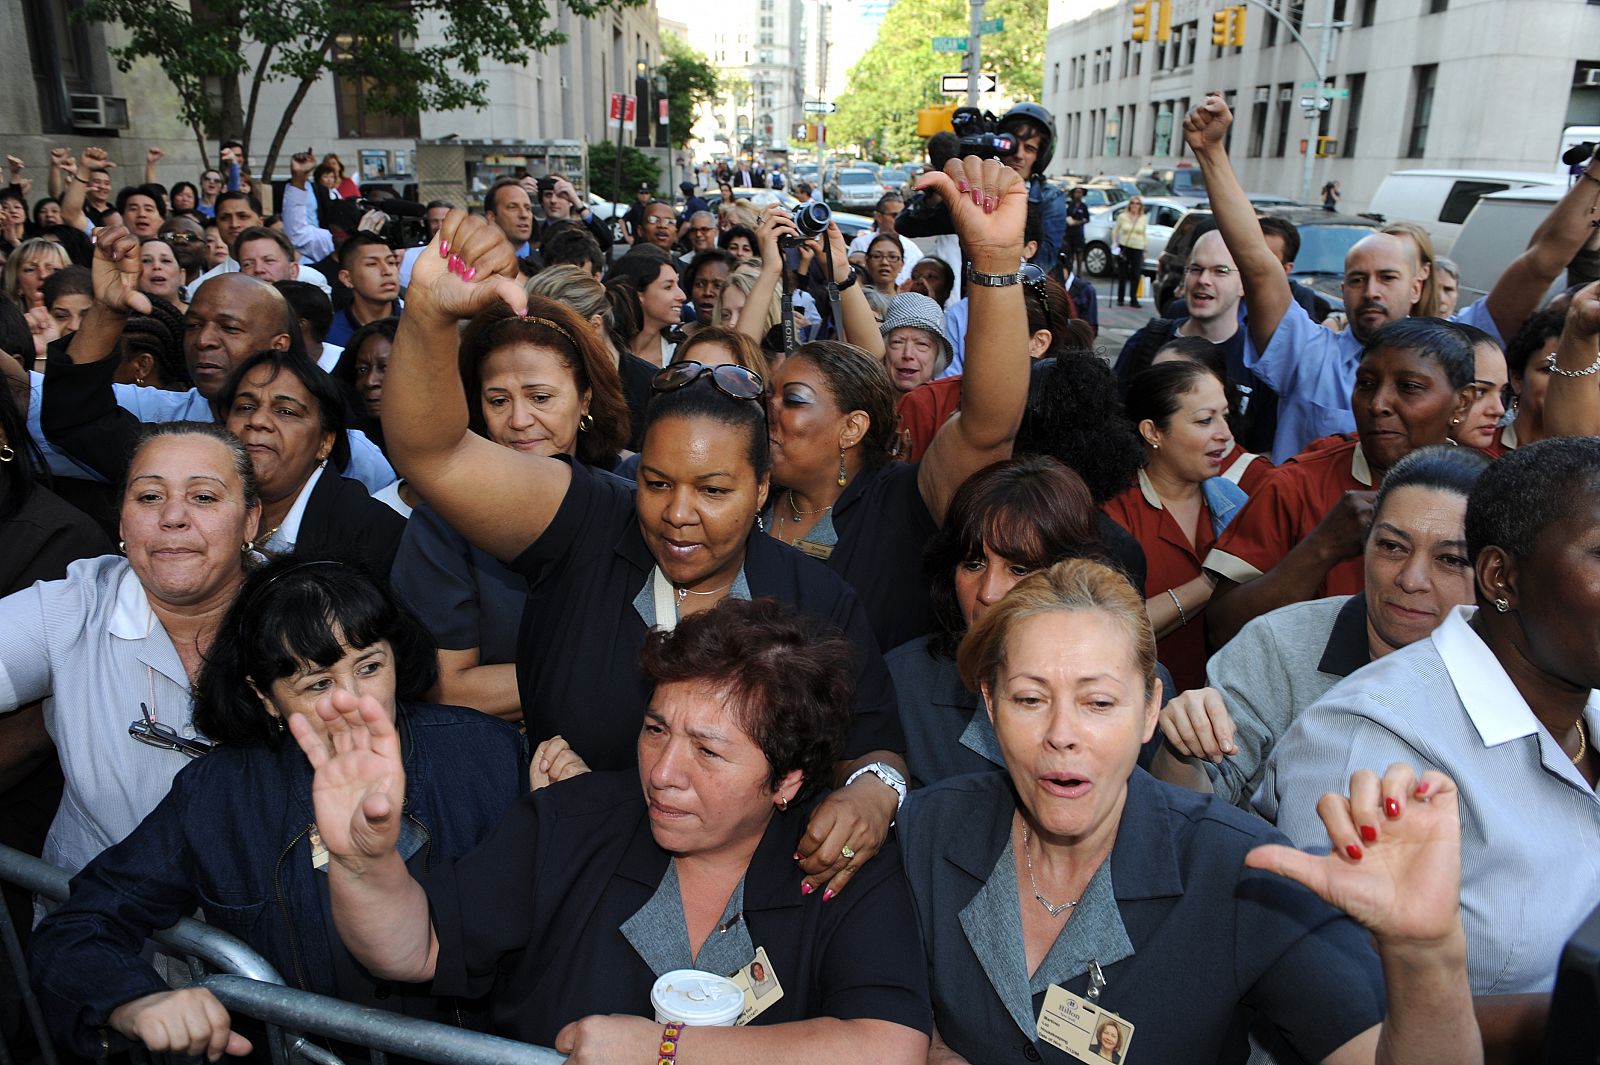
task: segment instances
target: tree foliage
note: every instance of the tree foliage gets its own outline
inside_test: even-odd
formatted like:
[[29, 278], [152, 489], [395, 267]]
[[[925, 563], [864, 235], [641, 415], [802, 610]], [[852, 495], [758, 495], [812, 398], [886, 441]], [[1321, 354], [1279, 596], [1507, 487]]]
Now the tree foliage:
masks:
[[[487, 106], [490, 83], [481, 75], [484, 62], [525, 64], [530, 54], [564, 42], [565, 36], [549, 26], [552, 5], [546, 0], [192, 0], [192, 5], [171, 0], [89, 0], [84, 14], [92, 20], [120, 23], [128, 32], [128, 43], [112, 52], [121, 70], [146, 57], [159, 63], [179, 93], [183, 116], [204, 148], [208, 135], [242, 140], [249, 155], [258, 124], [277, 123], [262, 166], [261, 180], [269, 178], [301, 101], [321, 78], [330, 73], [362, 83], [367, 110], [396, 115]], [[281, 115], [260, 115], [261, 86], [271, 82], [290, 82], [296, 87]], [[560, 0], [573, 14], [582, 18], [612, 7], [636, 6], [644, 0]], [[241, 78], [248, 81], [248, 100], [240, 94]], [[213, 80], [221, 86], [217, 97], [209, 89]]]
[[[838, 111], [828, 125], [830, 142], [863, 144], [874, 154], [896, 159], [921, 155], [923, 141], [915, 135], [917, 109], [953, 100], [939, 93], [939, 76], [961, 71], [964, 57], [961, 53], [934, 53], [931, 39], [936, 36], [966, 37], [969, 28], [967, 0], [898, 0], [886, 13], [875, 42], [848, 74], [848, 90], [837, 99]], [[982, 37], [981, 69], [997, 73], [1002, 96], [1014, 100], [1038, 100], [1042, 87], [1048, 0], [987, 0], [984, 17], [1004, 19], [1005, 31]]]
[[701, 104], [716, 99], [720, 90], [720, 74], [707, 57], [670, 32], [662, 32], [661, 45], [665, 57], [657, 70], [666, 78], [669, 107], [669, 141], [674, 150], [686, 148], [691, 138], [696, 111]]
[[614, 141], [597, 141], [590, 144], [588, 150], [588, 180], [590, 190], [605, 199], [632, 206], [633, 192], [642, 184], [649, 184], [653, 190], [659, 186], [660, 166], [657, 160], [629, 145], [624, 145], [622, 152], [622, 193], [617, 193], [615, 184], [616, 172], [617, 146]]

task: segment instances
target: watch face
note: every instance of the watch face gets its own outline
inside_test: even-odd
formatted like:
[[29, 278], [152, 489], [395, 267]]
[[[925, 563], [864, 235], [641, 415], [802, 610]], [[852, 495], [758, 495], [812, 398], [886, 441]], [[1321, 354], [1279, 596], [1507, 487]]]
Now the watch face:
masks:
[[877, 763], [877, 768], [882, 775], [886, 776], [902, 786], [905, 784], [905, 778], [895, 768], [885, 763]]

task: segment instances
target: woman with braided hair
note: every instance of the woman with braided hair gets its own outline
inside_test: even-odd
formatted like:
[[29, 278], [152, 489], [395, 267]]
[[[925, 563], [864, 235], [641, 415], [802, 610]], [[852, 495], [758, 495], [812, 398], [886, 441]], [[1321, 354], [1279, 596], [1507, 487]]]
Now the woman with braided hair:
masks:
[[121, 360], [115, 381], [122, 384], [148, 385], [170, 391], [185, 391], [192, 387], [183, 351], [184, 322], [180, 309], [168, 300], [156, 295], [150, 295], [151, 313], [130, 317], [124, 327], [121, 339]]

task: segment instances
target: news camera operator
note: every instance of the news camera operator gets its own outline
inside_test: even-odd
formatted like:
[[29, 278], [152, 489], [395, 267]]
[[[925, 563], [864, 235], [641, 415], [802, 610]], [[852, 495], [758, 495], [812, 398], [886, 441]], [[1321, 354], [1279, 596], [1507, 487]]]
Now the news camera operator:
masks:
[[[1039, 244], [1032, 262], [1048, 270], [1055, 270], [1065, 237], [1066, 219], [1066, 193], [1045, 180], [1045, 171], [1053, 155], [1056, 137], [1052, 113], [1035, 102], [1017, 103], [999, 119], [973, 108], [958, 108], [951, 119], [960, 140], [959, 156], [977, 155], [982, 158], [999, 158], [1027, 182], [1029, 205], [1038, 205], [1042, 223]], [[947, 207], [935, 194], [924, 191], [913, 196], [896, 220], [896, 232], [908, 237], [930, 237], [954, 232]]]
[[327, 226], [314, 226], [308, 221], [307, 205], [312, 196], [309, 179], [316, 166], [316, 157], [309, 149], [290, 157], [291, 177], [283, 192], [282, 213], [284, 232], [307, 262], [328, 268], [321, 271], [328, 277], [337, 277], [340, 267], [334, 257], [337, 246], [348, 236], [358, 231], [374, 233], [394, 248], [412, 248], [427, 244], [426, 208], [421, 204], [392, 197], [376, 202], [360, 199], [330, 201], [322, 216]]

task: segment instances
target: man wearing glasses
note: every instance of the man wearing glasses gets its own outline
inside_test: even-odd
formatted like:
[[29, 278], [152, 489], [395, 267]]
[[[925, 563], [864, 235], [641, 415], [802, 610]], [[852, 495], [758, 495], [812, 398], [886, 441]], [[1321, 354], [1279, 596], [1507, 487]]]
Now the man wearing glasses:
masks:
[[1240, 393], [1240, 425], [1233, 426], [1240, 442], [1249, 452], [1270, 453], [1276, 425], [1276, 394], [1244, 367], [1245, 330], [1241, 324], [1242, 278], [1221, 234], [1213, 229], [1196, 238], [1186, 265], [1182, 295], [1185, 313], [1169, 318], [1155, 317], [1127, 340], [1115, 366], [1120, 389], [1125, 392], [1135, 374], [1150, 366], [1158, 350], [1175, 337], [1201, 337], [1219, 346], [1226, 361], [1229, 380]]
[[896, 280], [897, 285], [903, 285], [910, 277], [912, 268], [924, 255], [916, 243], [896, 230], [896, 222], [905, 205], [901, 193], [890, 191], [881, 197], [874, 209], [874, 228], [858, 234], [848, 248], [853, 262], [856, 256], [864, 256], [869, 245], [879, 232], [896, 236], [902, 247], [903, 262]]
[[687, 220], [684, 233], [690, 248], [678, 257], [678, 261], [685, 266], [697, 255], [716, 246], [718, 228], [716, 220], [710, 212], [703, 210], [691, 214]]

